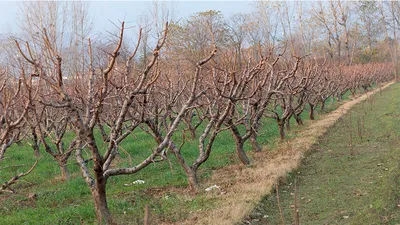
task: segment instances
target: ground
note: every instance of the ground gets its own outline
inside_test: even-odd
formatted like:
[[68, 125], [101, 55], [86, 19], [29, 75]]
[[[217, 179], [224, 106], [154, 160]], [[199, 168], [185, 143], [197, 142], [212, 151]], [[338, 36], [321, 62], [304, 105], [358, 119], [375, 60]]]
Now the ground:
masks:
[[[344, 116], [324, 135], [312, 146], [312, 150], [307, 154], [298, 169], [287, 174], [286, 178], [281, 180], [278, 187], [279, 201], [283, 213], [283, 217], [286, 224], [291, 224], [295, 222], [295, 209], [299, 210], [299, 224], [400, 224], [400, 218], [400, 131], [399, 127], [400, 123], [400, 85], [396, 84], [356, 106]], [[246, 219], [243, 224], [281, 224], [282, 219], [278, 205], [276, 188], [272, 193], [264, 198], [261, 202]], [[297, 202], [295, 207], [295, 198]]]

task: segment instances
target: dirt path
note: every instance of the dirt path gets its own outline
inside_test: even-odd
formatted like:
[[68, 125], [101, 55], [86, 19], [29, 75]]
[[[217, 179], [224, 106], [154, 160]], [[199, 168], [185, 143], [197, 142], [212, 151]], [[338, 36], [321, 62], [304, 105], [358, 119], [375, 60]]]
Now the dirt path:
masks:
[[218, 207], [210, 211], [203, 211], [194, 213], [190, 215], [188, 220], [183, 222], [179, 222], [179, 224], [212, 224], [219, 225], [239, 223], [253, 209], [263, 196], [268, 195], [279, 178], [284, 176], [298, 166], [303, 156], [320, 137], [343, 115], [353, 106], [365, 100], [370, 96], [389, 86], [395, 82], [391, 82], [379, 88], [360, 96], [353, 100], [346, 102], [333, 112], [321, 116], [321, 118], [315, 121], [307, 121], [303, 130], [299, 133], [297, 137], [283, 144], [275, 152], [265, 151], [251, 155], [254, 160], [253, 166], [247, 167], [239, 165], [234, 165], [215, 171], [209, 182], [210, 185], [216, 184], [222, 187], [222, 192], [207, 194], [211, 201], [215, 201]]

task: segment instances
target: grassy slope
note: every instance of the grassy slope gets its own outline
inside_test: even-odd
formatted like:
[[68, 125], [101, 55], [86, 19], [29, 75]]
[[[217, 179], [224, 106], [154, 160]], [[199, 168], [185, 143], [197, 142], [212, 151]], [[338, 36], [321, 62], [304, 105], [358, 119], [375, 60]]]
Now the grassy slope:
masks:
[[[72, 179], [68, 182], [61, 182], [59, 178], [59, 170], [56, 163], [47, 153], [43, 152], [38, 165], [32, 173], [14, 186], [18, 193], [14, 195], [8, 194], [0, 195], [0, 224], [93, 224], [95, 220], [94, 211], [89, 190], [81, 177], [79, 169], [74, 163], [74, 156], [71, 156], [69, 168], [72, 174]], [[186, 178], [182, 170], [171, 155], [170, 159], [174, 165], [172, 171], [166, 162], [154, 164], [134, 175], [114, 177], [109, 180], [107, 188], [110, 209], [119, 223], [124, 224], [139, 224], [142, 220], [145, 205], [149, 204], [152, 210], [153, 217], [158, 220], [165, 221], [175, 221], [184, 219], [190, 211], [203, 210], [214, 206], [206, 201], [203, 195], [191, 196], [185, 192]], [[213, 170], [229, 164], [238, 163], [234, 152], [234, 143], [229, 132], [222, 132], [216, 141], [211, 158], [202, 167], [200, 172], [203, 179], [207, 179]], [[6, 152], [7, 159], [1, 163], [0, 167], [5, 167], [11, 165], [19, 165], [21, 166], [0, 170], [0, 182], [4, 182], [12, 176], [27, 169], [35, 160], [30, 147], [26, 145], [20, 146], [15, 145]], [[137, 132], [121, 145], [125, 151], [120, 151], [119, 165], [130, 165], [130, 160], [126, 152], [130, 153], [133, 163], [138, 162], [149, 154], [151, 147], [155, 145], [144, 132]], [[278, 134], [276, 123], [272, 120], [266, 119], [263, 123], [263, 130], [259, 139], [260, 143], [270, 149], [275, 147]], [[194, 159], [197, 154], [196, 148], [197, 142], [193, 141], [186, 143], [182, 150], [188, 159]], [[123, 186], [124, 184], [131, 183], [138, 179], [145, 180], [146, 184], [140, 185]], [[36, 200], [27, 198], [30, 193], [34, 193], [38, 196]], [[327, 111], [336, 108], [337, 104], [329, 105]], [[246, 146], [246, 150], [250, 150], [250, 146]], [[306, 115], [302, 115], [305, 120]]]
[[[293, 210], [295, 187], [296, 183], [296, 195], [300, 212], [300, 224], [399, 224], [400, 220], [399, 204], [400, 200], [400, 165], [398, 160], [400, 156], [400, 131], [399, 127], [400, 121], [400, 84], [395, 84], [363, 103], [357, 106], [335, 124], [325, 136], [319, 140], [319, 144], [315, 145], [312, 152], [303, 160], [302, 165], [298, 170], [288, 175], [286, 180], [281, 182], [279, 189], [280, 197], [280, 203], [282, 207], [286, 224], [291, 224], [293, 220]], [[276, 194], [265, 197], [261, 204], [257, 206], [248, 220], [253, 224], [280, 224], [281, 218], [278, 210]]]

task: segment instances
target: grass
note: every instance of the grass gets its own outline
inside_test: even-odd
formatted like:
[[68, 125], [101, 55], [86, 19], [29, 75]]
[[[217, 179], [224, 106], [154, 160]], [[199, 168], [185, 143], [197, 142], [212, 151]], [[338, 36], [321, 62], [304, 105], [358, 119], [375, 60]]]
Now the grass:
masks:
[[[72, 175], [69, 182], [60, 182], [59, 169], [55, 161], [43, 150], [40, 161], [34, 171], [14, 186], [18, 194], [6, 194], [0, 195], [0, 224], [95, 224], [95, 215], [89, 189], [83, 181], [78, 167], [74, 162], [74, 155], [69, 161], [69, 169]], [[187, 181], [184, 173], [172, 155], [169, 156], [174, 166], [171, 171], [167, 162], [152, 164], [135, 175], [112, 177], [109, 181], [107, 187], [109, 206], [115, 218], [119, 224], [141, 224], [145, 205], [150, 205], [153, 220], [166, 223], [184, 220], [189, 214], [200, 211], [205, 211], [218, 207], [203, 194], [192, 196], [186, 192]], [[234, 142], [229, 132], [224, 132], [217, 138], [211, 157], [201, 168], [200, 173], [202, 180], [208, 179], [214, 170], [230, 165], [239, 163], [234, 152]], [[22, 165], [19, 167], [0, 170], [0, 182], [4, 182], [12, 176], [29, 168], [35, 160], [32, 150], [28, 145], [17, 146], [13, 145], [6, 153], [7, 159], [1, 162], [1, 167], [12, 165]], [[146, 133], [138, 130], [121, 145], [132, 157], [132, 163], [134, 164], [147, 156], [155, 144], [153, 140], [149, 139]], [[279, 135], [275, 120], [265, 119], [259, 140], [261, 144], [272, 150], [276, 148]], [[197, 156], [196, 141], [185, 143], [182, 151], [185, 157], [191, 161]], [[129, 157], [123, 150], [117, 163], [121, 166], [131, 164]], [[144, 180], [146, 184], [124, 186], [138, 179]], [[338, 104], [327, 104], [327, 111], [336, 108]], [[28, 198], [29, 193], [36, 193], [37, 199]], [[294, 137], [295, 133], [289, 133], [289, 138]], [[249, 152], [250, 146], [246, 145], [245, 149]], [[301, 116], [306, 120], [306, 112]], [[293, 126], [294, 130], [300, 129]]]
[[[294, 220], [294, 192], [297, 198], [301, 224], [400, 224], [399, 206], [400, 202], [400, 165], [398, 161], [400, 157], [400, 131], [399, 127], [400, 121], [400, 84], [395, 84], [361, 104], [356, 106], [336, 123], [313, 147], [311, 152], [305, 157], [300, 168], [288, 174], [285, 179], [281, 181], [279, 186], [280, 200], [286, 224], [292, 224]], [[247, 219], [252, 224], [280, 224], [281, 219], [275, 193], [264, 198]]]

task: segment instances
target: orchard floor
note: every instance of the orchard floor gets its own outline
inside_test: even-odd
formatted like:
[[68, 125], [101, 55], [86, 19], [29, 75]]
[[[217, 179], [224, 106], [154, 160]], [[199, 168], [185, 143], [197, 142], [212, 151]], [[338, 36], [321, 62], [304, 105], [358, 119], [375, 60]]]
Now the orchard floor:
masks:
[[[282, 220], [287, 224], [294, 224], [299, 220], [299, 224], [353, 224], [357, 225], [366, 224], [400, 224], [400, 218], [400, 84], [395, 84], [369, 98], [361, 104], [357, 105], [335, 123], [313, 146], [303, 159], [299, 168], [287, 174], [286, 178], [280, 180], [278, 188], [279, 198], [278, 202], [276, 189], [262, 200], [241, 224], [282, 224]], [[296, 220], [295, 210], [298, 210], [298, 215]], [[282, 210], [280, 214], [279, 203]]]
[[[392, 111], [389, 117], [384, 119], [388, 123], [394, 122], [400, 108], [397, 103], [400, 92], [400, 85], [391, 83], [360, 96], [341, 105], [333, 112], [322, 115], [315, 121], [307, 121], [303, 128], [292, 131], [294, 137], [285, 142], [280, 144], [277, 148], [271, 151], [265, 151], [252, 155], [254, 163], [251, 167], [236, 166], [227, 166], [215, 172], [209, 184], [217, 184], [224, 188], [222, 192], [217, 191], [210, 197], [218, 207], [208, 211], [202, 211], [191, 215], [188, 220], [175, 224], [237, 224], [250, 215], [246, 220], [246, 223], [263, 224], [282, 224], [272, 218], [279, 218], [279, 213], [269, 212], [270, 208], [277, 209], [276, 205], [259, 204], [263, 197], [273, 192], [273, 188], [277, 182], [283, 178], [291, 176], [291, 172], [298, 168], [304, 157], [311, 149], [318, 148], [319, 142], [329, 137], [326, 131], [332, 132], [339, 128], [338, 133], [344, 135], [336, 140], [338, 149], [348, 153], [352, 158], [356, 158], [359, 154], [357, 150], [362, 143], [371, 143], [374, 147], [373, 140], [381, 140], [377, 138], [367, 141], [374, 131], [380, 134], [384, 131], [386, 136], [389, 131], [388, 127], [383, 127], [374, 113], [380, 112], [386, 114], [390, 107]], [[350, 138], [349, 127], [334, 126], [335, 123], [348, 125], [347, 117], [342, 117], [349, 112], [352, 117], [352, 147], [355, 151], [349, 152], [348, 146]], [[366, 117], [360, 121], [363, 125], [363, 141], [357, 135], [357, 120]], [[282, 203], [288, 211], [288, 218], [291, 219], [290, 212], [293, 198], [286, 198], [288, 202]], [[345, 173], [338, 177], [322, 176], [331, 181], [346, 179]], [[329, 162], [332, 166], [336, 164], [338, 160], [333, 158], [330, 162], [329, 151], [325, 157], [329, 159], [321, 165], [325, 165]], [[362, 110], [359, 115], [349, 110], [362, 101], [363, 103], [354, 110]], [[301, 213], [301, 224], [309, 224], [306, 218]], [[303, 190], [299, 189], [301, 184], [299, 180], [298, 185], [298, 197], [304, 202], [300, 194]], [[375, 127], [368, 127], [368, 123], [375, 123]], [[309, 193], [306, 189], [303, 196], [307, 197]], [[392, 123], [393, 129], [397, 128], [396, 123]], [[311, 180], [318, 179], [318, 177], [310, 177]], [[302, 213], [307, 210], [300, 207]], [[317, 205], [316, 209], [325, 208]], [[396, 138], [394, 132], [391, 137]], [[289, 208], [285, 206], [290, 202]], [[321, 220], [316, 223], [321, 225]], [[354, 167], [351, 171], [357, 171]], [[331, 153], [340, 155], [342, 153]], [[289, 197], [291, 192], [287, 191]], [[381, 141], [386, 142], [386, 138]], [[386, 147], [382, 145], [377, 147]]]

